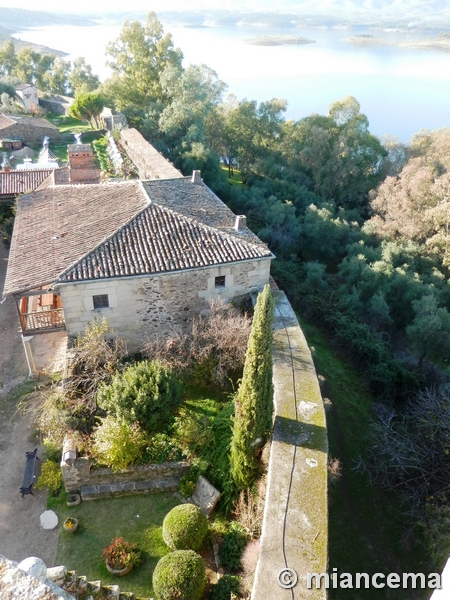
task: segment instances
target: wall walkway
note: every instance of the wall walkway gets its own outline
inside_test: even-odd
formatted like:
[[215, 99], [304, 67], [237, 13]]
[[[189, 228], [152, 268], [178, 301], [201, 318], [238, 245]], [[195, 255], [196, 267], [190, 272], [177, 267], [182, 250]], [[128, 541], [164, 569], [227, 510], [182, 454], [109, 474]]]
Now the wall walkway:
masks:
[[[274, 431], [269, 463], [268, 482], [259, 560], [257, 566], [251, 600], [324, 600], [327, 596], [326, 590], [307, 589], [307, 573], [323, 573], [327, 571], [328, 555], [327, 466], [328, 447], [324, 407], [311, 354], [292, 307], [282, 291], [274, 291], [276, 304], [274, 326], [274, 367], [273, 371], [275, 416]], [[277, 578], [279, 572], [284, 568], [294, 569], [299, 580], [293, 588], [284, 588], [279, 585]], [[289, 576], [283, 580], [288, 583]]]

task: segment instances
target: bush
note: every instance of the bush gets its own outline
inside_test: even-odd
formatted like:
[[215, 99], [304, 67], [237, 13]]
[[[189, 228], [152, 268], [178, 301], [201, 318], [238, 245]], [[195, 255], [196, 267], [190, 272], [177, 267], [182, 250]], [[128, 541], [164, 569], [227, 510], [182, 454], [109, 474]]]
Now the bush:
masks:
[[177, 443], [177, 440], [164, 433], [158, 433], [152, 437], [144, 453], [143, 462], [148, 463], [155, 463], [159, 464], [168, 461], [176, 461], [183, 460], [185, 457], [183, 452]]
[[138, 422], [143, 429], [150, 433], [160, 432], [168, 427], [172, 423], [174, 411], [180, 403], [181, 399], [179, 382], [175, 378], [171, 369], [156, 361], [144, 361], [130, 366], [122, 373], [116, 373], [109, 385], [103, 384], [98, 388], [97, 399], [98, 405], [109, 413], [130, 423]]
[[224, 575], [218, 582], [217, 584], [212, 586], [211, 591], [209, 598], [211, 600], [230, 600], [233, 593], [239, 597], [240, 597], [240, 578], [236, 576], [228, 575]]
[[226, 535], [219, 549], [219, 557], [221, 565], [231, 570], [239, 570], [243, 567], [241, 562], [243, 553], [249, 537], [239, 528], [234, 528], [231, 532]]
[[117, 471], [125, 468], [129, 465], [136, 462], [142, 455], [147, 439], [146, 435], [140, 428], [138, 424], [130, 424], [124, 421], [111, 416], [107, 416], [93, 434], [93, 440], [92, 453], [100, 462]]
[[59, 465], [49, 460], [47, 460], [42, 463], [41, 473], [37, 481], [36, 486], [37, 489], [43, 489], [47, 488], [49, 495], [54, 495], [60, 488], [63, 482], [61, 469]]
[[205, 566], [203, 559], [192, 550], [178, 550], [164, 556], [157, 564], [153, 573], [153, 587], [155, 594], [157, 600], [177, 600], [184, 598], [191, 600], [200, 600], [203, 594], [206, 585]]
[[174, 507], [164, 518], [162, 532], [163, 538], [166, 544], [173, 550], [185, 550], [189, 549], [196, 550], [200, 548], [208, 530], [208, 522], [206, 517], [198, 506], [189, 503]]
[[193, 493], [195, 489], [196, 483], [198, 476], [195, 472], [189, 472], [181, 478], [179, 486], [179, 491], [185, 498], [189, 498]]

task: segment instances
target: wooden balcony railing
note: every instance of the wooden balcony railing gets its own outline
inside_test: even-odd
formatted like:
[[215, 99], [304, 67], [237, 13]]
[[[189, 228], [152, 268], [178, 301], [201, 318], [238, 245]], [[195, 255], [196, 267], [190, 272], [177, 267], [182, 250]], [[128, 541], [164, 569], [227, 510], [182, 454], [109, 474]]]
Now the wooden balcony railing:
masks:
[[37, 312], [21, 313], [20, 316], [21, 327], [23, 333], [28, 333], [32, 331], [36, 332], [38, 331], [56, 329], [63, 329], [65, 326], [64, 313], [62, 308], [46, 310]]

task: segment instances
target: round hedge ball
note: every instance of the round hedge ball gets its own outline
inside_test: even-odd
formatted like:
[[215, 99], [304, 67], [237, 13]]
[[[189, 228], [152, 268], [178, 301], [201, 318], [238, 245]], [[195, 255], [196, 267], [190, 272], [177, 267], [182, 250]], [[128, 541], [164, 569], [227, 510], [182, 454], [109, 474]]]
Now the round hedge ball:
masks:
[[198, 506], [189, 503], [177, 506], [170, 511], [164, 518], [162, 532], [163, 538], [166, 544], [173, 550], [185, 550], [189, 549], [196, 550], [200, 549], [203, 541], [208, 530], [208, 522], [206, 517]]
[[192, 550], [177, 550], [166, 555], [162, 558], [158, 562], [153, 573], [153, 588], [157, 600], [179, 600], [180, 598], [192, 600], [200, 600], [203, 594], [206, 585], [205, 564], [201, 556], [200, 556]]

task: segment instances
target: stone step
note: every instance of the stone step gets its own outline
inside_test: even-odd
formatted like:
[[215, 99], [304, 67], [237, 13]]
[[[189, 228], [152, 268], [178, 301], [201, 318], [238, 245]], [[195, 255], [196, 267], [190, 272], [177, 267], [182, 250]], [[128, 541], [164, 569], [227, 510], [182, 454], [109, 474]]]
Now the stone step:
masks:
[[96, 597], [100, 592], [102, 588], [102, 583], [99, 579], [95, 581], [89, 581], [87, 587], [87, 593], [88, 595], [92, 595], [95, 599]]
[[119, 600], [135, 600], [135, 594], [132, 592], [120, 592], [119, 596]]
[[169, 477], [157, 480], [151, 480], [127, 482], [120, 482], [111, 484], [107, 484], [87, 486], [82, 486], [80, 492], [83, 501], [107, 497], [129, 495], [140, 493], [149, 493], [163, 491], [173, 491], [177, 490], [179, 482], [179, 478], [172, 477]]
[[82, 596], [86, 594], [87, 592], [88, 584], [88, 580], [86, 576], [79, 576], [77, 582], [77, 594], [81, 595]]
[[102, 600], [119, 600], [120, 594], [120, 589], [119, 585], [115, 584], [111, 584], [107, 585], [103, 585], [101, 588], [102, 594]]

